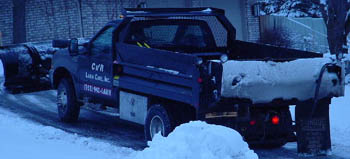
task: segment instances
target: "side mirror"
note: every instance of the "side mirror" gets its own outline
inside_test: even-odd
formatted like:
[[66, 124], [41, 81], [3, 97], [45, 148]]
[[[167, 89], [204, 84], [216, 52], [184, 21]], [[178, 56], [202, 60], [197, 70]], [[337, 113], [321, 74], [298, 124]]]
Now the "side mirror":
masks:
[[70, 55], [73, 56], [78, 55], [79, 51], [79, 48], [78, 39], [75, 38], [70, 40], [69, 51]]

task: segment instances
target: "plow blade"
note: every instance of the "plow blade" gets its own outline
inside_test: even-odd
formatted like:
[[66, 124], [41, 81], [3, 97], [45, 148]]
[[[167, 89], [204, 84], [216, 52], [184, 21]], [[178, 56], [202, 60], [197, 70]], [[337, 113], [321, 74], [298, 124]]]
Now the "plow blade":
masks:
[[46, 89], [50, 88], [49, 74], [49, 70], [51, 66], [51, 60], [54, 53], [57, 49], [53, 48], [51, 40], [46, 42], [30, 43], [26, 43], [1, 47], [0, 48], [0, 59], [3, 63], [4, 73], [5, 80], [4, 85], [6, 89], [12, 91], [13, 93], [25, 91], [34, 91]]

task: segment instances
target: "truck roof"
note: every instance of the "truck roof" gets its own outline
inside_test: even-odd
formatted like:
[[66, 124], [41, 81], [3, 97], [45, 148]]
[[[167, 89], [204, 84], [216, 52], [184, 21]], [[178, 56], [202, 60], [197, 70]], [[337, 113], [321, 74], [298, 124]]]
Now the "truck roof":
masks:
[[209, 16], [224, 15], [225, 11], [222, 9], [215, 8], [209, 7], [202, 7], [200, 8], [124, 8], [123, 13], [124, 16], [139, 17], [152, 17], [156, 16], [157, 17], [162, 16], [160, 17], [175, 16]]

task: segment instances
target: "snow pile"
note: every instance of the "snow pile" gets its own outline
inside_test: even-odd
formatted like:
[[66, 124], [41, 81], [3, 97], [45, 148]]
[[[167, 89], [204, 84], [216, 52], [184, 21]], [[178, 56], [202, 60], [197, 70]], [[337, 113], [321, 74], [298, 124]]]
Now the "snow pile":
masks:
[[338, 155], [341, 156], [348, 156], [345, 158], [349, 158], [350, 142], [349, 138], [350, 130], [350, 120], [349, 116], [350, 108], [349, 102], [350, 104], [350, 86], [348, 85], [347, 84], [345, 91], [345, 97], [335, 98], [332, 99], [332, 102], [330, 108], [330, 120], [332, 144], [333, 153]]
[[345, 78], [345, 82], [346, 84], [350, 84], [350, 74], [348, 74]]
[[253, 151], [248, 148], [248, 144], [244, 142], [240, 134], [234, 130], [226, 127], [215, 125], [206, 124], [205, 122], [197, 121], [181, 125], [174, 130], [168, 137], [163, 137], [159, 134], [154, 137], [153, 141], [148, 143], [149, 147], [141, 151], [134, 153], [130, 158], [141, 159], [186, 159], [184, 158], [191, 159], [257, 159], [258, 157]]
[[8, 159], [19, 159], [23, 158], [30, 159], [43, 159], [47, 158], [54, 159], [88, 159], [92, 158], [115, 159], [120, 159], [132, 153], [133, 150], [126, 148], [116, 147], [113, 145], [94, 139], [79, 136], [75, 134], [73, 135], [52, 127], [38, 125], [22, 119], [4, 110], [0, 110], [0, 150], [1, 158]]
[[4, 70], [1, 58], [0, 61], [0, 77], [3, 77], [4, 75]]
[[0, 158], [9, 159], [43, 159], [47, 158], [54, 159], [94, 159], [98, 158], [109, 159], [180, 159], [185, 158], [192, 159], [199, 159], [203, 158], [208, 159], [257, 159], [258, 157], [253, 151], [249, 149], [247, 143], [245, 143], [239, 133], [231, 129], [222, 126], [210, 125], [199, 121], [181, 125], [182, 126], [178, 127], [166, 138], [160, 135], [156, 135], [153, 141], [149, 143], [149, 147], [142, 151], [135, 151], [129, 148], [115, 146], [97, 139], [83, 137], [76, 134], [72, 134], [55, 128], [34, 123], [21, 118], [17, 115], [0, 108]]
[[[252, 99], [253, 103], [263, 103], [270, 102], [275, 99], [283, 99], [285, 100], [298, 99], [302, 101], [313, 98], [316, 86], [315, 82], [319, 76], [322, 66], [333, 61], [328, 58], [314, 58], [312, 59], [300, 59], [288, 62], [280, 62], [248, 61], [228, 61], [223, 66], [223, 75], [222, 96], [227, 97]], [[319, 97], [321, 98], [332, 93], [336, 95], [342, 95], [344, 88], [340, 85], [333, 86], [332, 80], [337, 80], [338, 78], [336, 74], [325, 71], [320, 89], [320, 93]]]
[[345, 80], [345, 84], [350, 84], [350, 74], [348, 74], [347, 76], [346, 74]]

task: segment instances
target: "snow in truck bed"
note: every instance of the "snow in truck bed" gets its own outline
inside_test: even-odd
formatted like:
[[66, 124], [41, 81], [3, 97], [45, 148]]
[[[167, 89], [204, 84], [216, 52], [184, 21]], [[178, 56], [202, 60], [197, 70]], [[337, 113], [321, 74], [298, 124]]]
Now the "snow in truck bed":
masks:
[[[223, 66], [223, 77], [222, 96], [229, 97], [251, 99], [253, 103], [267, 103], [272, 101], [275, 99], [281, 99], [288, 100], [297, 99], [301, 101], [313, 98], [315, 91], [316, 81], [319, 76], [322, 66], [333, 61], [329, 58], [314, 58], [312, 59], [300, 59], [288, 62], [280, 62], [248, 61], [228, 61]], [[338, 79], [336, 75], [325, 71], [320, 90], [320, 98], [327, 96], [330, 93], [341, 95], [344, 89], [341, 85], [333, 86], [332, 81], [334, 79]]]

